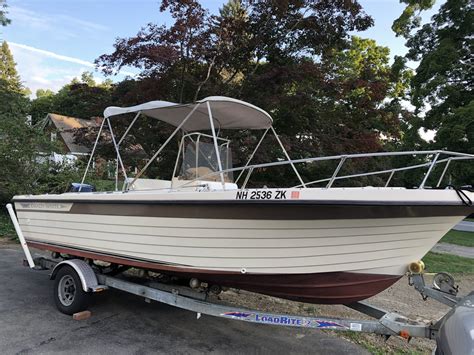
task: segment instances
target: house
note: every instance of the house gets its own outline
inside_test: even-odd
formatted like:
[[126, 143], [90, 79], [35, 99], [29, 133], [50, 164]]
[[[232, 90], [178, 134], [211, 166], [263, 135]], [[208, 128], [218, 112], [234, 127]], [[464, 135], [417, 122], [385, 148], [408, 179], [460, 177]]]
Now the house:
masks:
[[43, 125], [43, 129], [49, 136], [52, 142], [58, 141], [62, 149], [61, 150], [60, 154], [67, 156], [71, 155], [77, 157], [87, 155], [89, 155], [93, 147], [79, 144], [75, 141], [75, 133], [77, 129], [86, 128], [96, 128], [100, 127], [103, 118], [84, 119], [61, 115], [53, 113], [48, 113]]
[[[93, 148], [96, 133], [95, 129], [99, 129], [103, 121], [103, 117], [94, 117], [90, 119], [85, 119], [73, 117], [52, 113], [48, 113], [43, 124], [42, 129], [50, 138], [52, 142], [58, 142], [60, 147], [60, 152], [55, 152], [50, 159], [56, 163], [71, 163], [82, 157], [89, 156]], [[146, 157], [146, 153], [140, 144], [135, 144], [122, 147], [122, 152], [134, 157], [137, 163], [132, 166], [125, 164], [126, 171], [136, 172], [137, 168], [136, 164], [143, 165], [143, 161]], [[92, 163], [100, 170], [107, 171], [107, 176], [110, 178], [114, 176], [117, 163], [115, 159], [106, 161], [102, 159], [95, 158]], [[77, 131], [82, 129], [90, 132], [85, 135], [91, 139], [83, 139], [80, 144], [76, 138]], [[113, 147], [110, 132], [104, 130], [101, 136], [105, 141]]]

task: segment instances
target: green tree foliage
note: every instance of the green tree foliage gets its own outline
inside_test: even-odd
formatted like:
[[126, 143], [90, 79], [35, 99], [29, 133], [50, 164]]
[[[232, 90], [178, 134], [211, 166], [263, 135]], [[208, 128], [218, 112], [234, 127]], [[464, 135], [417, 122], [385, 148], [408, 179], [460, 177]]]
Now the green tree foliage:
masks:
[[8, 15], [7, 8], [8, 7], [6, 1], [7, 0], [0, 0], [0, 25], [2, 26], [6, 26], [11, 23], [11, 20], [7, 18], [7, 13]]
[[[70, 182], [68, 178], [77, 173], [75, 167], [61, 166], [55, 166], [49, 163], [49, 156], [53, 148], [42, 132], [27, 122], [27, 116], [31, 112], [30, 101], [27, 96], [28, 90], [24, 88], [17, 72], [13, 58], [5, 42], [0, 49], [0, 166], [2, 166], [2, 174], [0, 174], [0, 205], [9, 202], [14, 195], [20, 194], [64, 192], [66, 185]], [[52, 96], [51, 91], [38, 90], [38, 98], [48, 98]]]
[[50, 90], [38, 90], [36, 94], [36, 99], [32, 100], [31, 111], [32, 118], [35, 123], [44, 119], [47, 113], [51, 112], [64, 115], [88, 119], [92, 117], [97, 117], [102, 116], [104, 109], [112, 103], [112, 98], [113, 86], [110, 80], [107, 80], [102, 83], [96, 83], [91, 72], [84, 72], [80, 79], [75, 78], [68, 84], [64, 86], [55, 94]]
[[14, 60], [5, 41], [0, 50], [0, 166], [2, 166], [2, 173], [0, 177], [0, 203], [6, 203], [14, 194], [32, 192], [37, 182], [46, 172], [44, 165], [38, 163], [38, 150], [42, 147], [46, 147], [43, 143], [41, 134], [26, 123], [29, 106], [29, 100], [25, 95], [26, 90], [22, 85], [16, 70]]
[[0, 48], [0, 80], [1, 80], [8, 85], [8, 89], [14, 92], [25, 93], [25, 89], [22, 84], [18, 73], [16, 69], [16, 64], [14, 61], [13, 56], [6, 41], [4, 41]]
[[69, 84], [60, 89], [53, 99], [53, 111], [68, 116], [87, 118], [98, 116], [102, 116], [103, 110], [111, 104], [111, 93], [109, 84], [102, 85], [96, 84], [91, 73], [86, 72], [82, 76], [80, 80], [74, 80]]
[[[416, 110], [409, 119], [403, 123], [401, 147], [405, 149], [443, 149], [473, 153], [474, 149], [473, 73], [472, 56], [473, 45], [472, 38], [474, 22], [473, 3], [467, 0], [447, 0], [440, 8], [439, 12], [432, 17], [431, 21], [420, 28], [420, 11], [432, 8], [433, 0], [409, 0], [403, 14], [394, 23], [392, 28], [397, 34], [407, 38], [408, 55], [398, 61], [401, 67], [408, 60], [420, 62], [411, 81], [410, 99]], [[451, 163], [451, 176], [445, 180], [455, 183], [473, 182], [474, 172], [468, 163]], [[418, 133], [419, 129], [432, 129], [435, 133], [434, 141], [429, 142], [423, 141]], [[420, 181], [423, 171], [414, 171], [404, 174], [409, 176], [408, 181]], [[434, 171], [434, 179], [441, 174], [442, 166]]]
[[0, 90], [1, 102], [0, 102], [2, 113], [2, 120], [14, 119], [20, 116], [22, 116], [24, 120], [26, 117], [29, 101], [25, 95], [27, 91], [22, 84], [16, 69], [16, 64], [7, 43], [3, 42], [0, 48]]
[[[420, 110], [426, 107], [428, 110], [424, 122], [427, 128], [438, 130], [438, 135], [443, 137], [445, 130], [450, 131], [456, 138], [452, 137], [458, 143], [450, 142], [449, 147], [465, 150], [474, 147], [474, 142], [465, 140], [467, 133], [464, 119], [474, 98], [474, 73], [472, 60], [473, 54], [472, 34], [474, 33], [474, 9], [472, 3], [467, 0], [450, 0], [440, 7], [440, 12], [433, 17], [432, 22], [423, 26], [407, 43], [410, 49], [407, 57], [412, 60], [421, 61], [412, 82], [413, 90], [413, 104]], [[457, 134], [460, 129], [463, 133]]]
[[7, 203], [13, 195], [23, 193], [31, 193], [36, 190], [38, 180], [47, 174], [46, 166], [39, 163], [38, 151], [40, 147], [44, 147], [42, 135], [26, 123], [27, 100], [19, 94], [8, 90], [8, 88], [4, 82], [0, 80], [0, 164], [2, 167], [2, 173], [0, 177], [0, 203]]
[[32, 116], [32, 120], [33, 124], [36, 124], [45, 118], [47, 114], [54, 111], [54, 104], [55, 94], [52, 90], [48, 90], [38, 89], [36, 93], [36, 98], [31, 102], [30, 111], [30, 115]]
[[[470, 153], [474, 153], [474, 73], [473, 58], [474, 4], [468, 0], [449, 0], [441, 6], [439, 13], [433, 16], [431, 22], [421, 27], [407, 42], [409, 50], [406, 58], [420, 62], [412, 81], [412, 101], [418, 112], [424, 112], [420, 120], [420, 126], [437, 131], [431, 147]], [[457, 175], [459, 180], [474, 179], [474, 171], [458, 165]]]
[[400, 0], [401, 3], [405, 3], [407, 5], [399, 18], [395, 20], [392, 26], [392, 30], [394, 31], [397, 36], [402, 36], [409, 39], [411, 31], [420, 26], [421, 22], [421, 18], [420, 13], [425, 10], [431, 9], [435, 3], [435, 0]]

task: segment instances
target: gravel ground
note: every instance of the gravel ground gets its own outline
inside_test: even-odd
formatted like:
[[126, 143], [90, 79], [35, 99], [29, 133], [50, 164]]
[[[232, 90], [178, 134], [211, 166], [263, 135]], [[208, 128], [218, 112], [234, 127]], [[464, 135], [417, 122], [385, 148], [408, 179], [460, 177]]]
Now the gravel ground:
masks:
[[[423, 301], [420, 294], [412, 287], [408, 285], [408, 277], [403, 277], [393, 286], [379, 294], [367, 300], [370, 303], [381, 308], [395, 312], [414, 320], [427, 322], [441, 318], [450, 308], [433, 300]], [[231, 290], [220, 295], [219, 300], [229, 302], [250, 308], [257, 308], [267, 312], [296, 313], [316, 316], [343, 317], [361, 319], [369, 319], [371, 318], [342, 305], [315, 305], [288, 301], [276, 298], [251, 293], [244, 291], [237, 291]], [[381, 337], [373, 334], [351, 333], [339, 333], [333, 332], [337, 335], [364, 346], [371, 352], [390, 353], [415, 353], [430, 354], [435, 346], [435, 342], [431, 340], [414, 338], [409, 342], [398, 337], [392, 337], [386, 341]], [[465, 295], [474, 290], [474, 274], [454, 275], [456, 282], [459, 286], [459, 295]], [[425, 275], [425, 284], [431, 284], [433, 275]]]

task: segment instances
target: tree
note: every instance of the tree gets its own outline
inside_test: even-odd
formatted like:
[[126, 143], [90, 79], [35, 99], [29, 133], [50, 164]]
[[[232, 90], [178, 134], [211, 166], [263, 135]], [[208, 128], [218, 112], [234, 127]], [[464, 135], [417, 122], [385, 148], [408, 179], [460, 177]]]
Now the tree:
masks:
[[440, 9], [439, 13], [432, 17], [432, 22], [423, 26], [407, 43], [410, 49], [407, 58], [420, 62], [412, 81], [413, 96], [412, 101], [418, 110], [427, 109], [423, 123], [426, 128], [438, 130], [435, 139], [439, 148], [455, 149], [474, 152], [474, 141], [468, 139], [472, 135], [471, 131], [474, 127], [474, 116], [466, 120], [466, 114], [474, 99], [474, 72], [472, 64], [473, 51], [472, 36], [474, 32], [474, 9], [472, 3], [468, 0], [448, 0]]
[[3, 80], [6, 85], [7, 85], [9, 90], [20, 93], [27, 93], [21, 82], [20, 77], [16, 69], [16, 64], [14, 61], [13, 56], [6, 41], [4, 41], [0, 48], [0, 80]]
[[[281, 133], [292, 158], [305, 158], [311, 156], [380, 151], [386, 149], [392, 149], [401, 138], [400, 125], [403, 120], [407, 119], [405, 111], [399, 102], [406, 95], [410, 74], [406, 69], [397, 65], [389, 66], [389, 48], [378, 46], [374, 40], [352, 37], [345, 49], [335, 49], [327, 52], [319, 63], [308, 58], [304, 58], [284, 66], [271, 63], [263, 63], [255, 73], [255, 80], [246, 83], [243, 93], [243, 98], [271, 111], [277, 131]], [[303, 175], [309, 179], [326, 176], [335, 166], [319, 163], [302, 169]], [[346, 163], [344, 167], [346, 172], [361, 172], [371, 162], [360, 160]], [[255, 157], [263, 161], [282, 157], [280, 151], [272, 146], [273, 142], [264, 148], [275, 153], [273, 157], [267, 155]], [[280, 181], [291, 181], [292, 177], [286, 176]]]
[[91, 72], [86, 71], [81, 74], [80, 84], [81, 83], [85, 84], [91, 87], [93, 87], [97, 86], [97, 85], [92, 72]]
[[407, 5], [402, 13], [399, 18], [395, 20], [392, 26], [392, 30], [395, 32], [396, 36], [402, 36], [406, 38], [410, 38], [411, 31], [419, 27], [421, 23], [421, 18], [420, 13], [425, 10], [431, 9], [435, 3], [435, 0], [400, 0], [401, 4], [402, 3], [408, 4]]
[[[162, 2], [161, 11], [170, 11], [175, 21], [170, 27], [149, 25], [142, 29], [135, 37], [117, 40], [114, 53], [100, 56], [95, 63], [108, 75], [128, 64], [142, 69], [140, 80], [118, 84], [117, 89], [130, 105], [143, 102], [142, 98], [186, 102], [210, 95], [227, 95], [251, 102], [270, 112], [287, 150], [294, 159], [315, 155], [375, 151], [385, 148], [396, 149], [403, 137], [400, 130], [413, 117], [402, 108], [401, 101], [407, 97], [411, 72], [405, 68], [405, 60], [397, 57], [390, 67], [388, 49], [377, 45], [374, 41], [349, 36], [350, 31], [364, 30], [372, 25], [373, 21], [356, 1], [253, 1], [230, 0], [216, 15], [211, 15], [195, 1], [174, 0]], [[235, 141], [234, 163], [239, 165], [245, 162], [250, 153], [247, 147], [259, 141], [254, 132], [223, 132]], [[265, 149], [255, 156], [256, 161], [284, 159], [281, 149], [270, 139], [263, 143]], [[292, 181], [293, 173], [289, 169], [276, 174], [261, 173], [261, 181], [267, 184]], [[331, 166], [314, 168], [309, 166], [301, 168], [305, 178], [329, 170]], [[160, 143], [162, 130], [158, 129], [150, 146]], [[347, 164], [348, 169], [357, 170], [361, 166]], [[151, 125], [142, 136], [146, 141]]]
[[[2, 171], [0, 177], [0, 205], [9, 202], [14, 195], [20, 194], [64, 192], [67, 179], [78, 172], [66, 166], [54, 166], [49, 163], [48, 159], [53, 147], [43, 132], [27, 122], [27, 116], [30, 111], [29, 99], [26, 95], [28, 90], [21, 85], [21, 81], [16, 69], [14, 60], [5, 42], [1, 48], [0, 63], [0, 164]], [[37, 95], [39, 99], [43, 99], [52, 97], [52, 91], [38, 90]]]
[[19, 75], [16, 69], [16, 64], [7, 42], [4, 41], [0, 48], [0, 91], [1, 117], [2, 120], [21, 118], [25, 121], [29, 101], [24, 95], [28, 92], [23, 86]]
[[31, 192], [39, 177], [44, 175], [44, 167], [38, 163], [38, 151], [43, 142], [41, 135], [26, 123], [26, 119], [29, 107], [29, 100], [25, 95], [25, 90], [16, 71], [15, 63], [5, 41], [1, 47], [0, 58], [0, 165], [3, 172], [0, 176], [0, 204], [9, 201], [14, 194]]
[[8, 6], [7, 5], [6, 0], [0, 0], [0, 25], [2, 26], [6, 26], [11, 23], [11, 20], [6, 17], [8, 13], [6, 10]]
[[[409, 130], [417, 132], [419, 128], [435, 130], [434, 140], [428, 144], [420, 142], [421, 147], [459, 151], [470, 153], [474, 153], [474, 71], [472, 63], [473, 53], [473, 47], [472, 36], [474, 32], [474, 6], [470, 0], [447, 0], [440, 8], [439, 12], [432, 17], [431, 21], [415, 31], [420, 21], [403, 20], [404, 15], [394, 23], [394, 28], [398, 33], [408, 39], [406, 44], [409, 49], [406, 59], [420, 62], [411, 81], [411, 100], [416, 109], [415, 113], [417, 116]], [[454, 171], [455, 179], [465, 182], [474, 179], [474, 170], [468, 168], [457, 162], [457, 167]], [[407, 1], [409, 7], [414, 6], [421, 10], [432, 7], [432, 1], [418, 1]], [[413, 142], [419, 141], [412, 132], [409, 136]]]
[[[401, 111], [398, 101], [403, 98], [408, 87], [410, 75], [408, 70], [397, 69], [397, 61], [393, 66], [389, 66], [389, 48], [380, 46], [373, 40], [353, 36], [346, 50], [336, 51], [331, 57], [325, 58], [324, 65], [329, 67], [326, 79], [336, 91], [333, 95], [338, 99], [333, 102], [335, 106], [332, 110], [342, 116], [344, 121], [332, 125], [336, 127], [344, 127], [344, 131], [351, 130], [350, 136], [359, 137], [366, 141], [358, 144], [354, 141], [351, 147], [342, 147], [338, 152], [366, 149], [368, 151], [381, 150], [387, 141], [398, 140], [400, 133], [399, 123]], [[346, 136], [340, 132], [341, 138]], [[321, 91], [321, 97], [326, 96]]]
[[[87, 119], [93, 117], [102, 116], [104, 108], [112, 104], [112, 95], [114, 91], [115, 84], [109, 79], [99, 83], [96, 82], [91, 72], [83, 72], [80, 78], [73, 78], [70, 83], [64, 85], [56, 94], [50, 90], [39, 89], [36, 93], [36, 98], [32, 101], [30, 113], [35, 124], [45, 118], [47, 114], [51, 112], [59, 114]], [[120, 104], [119, 101], [114, 104]]]
[[30, 112], [29, 112], [32, 117], [32, 123], [35, 124], [39, 122], [45, 118], [47, 114], [54, 111], [54, 104], [55, 94], [52, 90], [48, 90], [38, 89], [36, 92], [36, 99], [32, 100], [30, 108]]
[[[70, 83], [62, 87], [52, 99], [52, 105], [49, 112], [54, 112], [69, 116], [78, 117], [87, 119], [93, 117], [102, 116], [104, 109], [111, 104], [111, 97], [112, 87], [110, 83], [106, 82], [101, 84], [97, 84], [94, 79], [92, 73], [86, 72], [82, 74], [81, 79], [74, 78]], [[46, 101], [44, 98], [39, 98], [40, 103]], [[37, 99], [32, 104], [36, 104]]]
[[175, 22], [169, 27], [150, 24], [143, 28], [135, 37], [118, 39], [113, 53], [103, 55], [96, 60], [97, 65], [108, 75], [128, 64], [142, 69], [142, 76], [170, 83], [166, 86], [171, 89], [164, 99], [181, 102], [193, 101], [217, 87], [222, 91], [222, 85], [229, 84], [235, 76], [251, 77], [262, 61], [277, 61], [309, 54], [316, 56], [320, 55], [329, 48], [342, 47], [349, 31], [356, 30], [364, 30], [372, 24], [372, 19], [363, 12], [361, 6], [355, 1], [322, 1], [318, 2], [297, 0], [284, 2], [264, 1], [233, 1], [224, 7], [220, 14], [211, 16], [196, 0], [168, 0], [161, 3], [160, 11], [169, 11]]
[[45, 175], [46, 167], [39, 163], [38, 158], [38, 151], [41, 147], [46, 147], [43, 151], [47, 152], [46, 145], [41, 144], [44, 142], [40, 133], [26, 123], [27, 103], [27, 99], [16, 92], [10, 91], [8, 85], [2, 80], [0, 81], [0, 164], [2, 167], [2, 173], [0, 177], [0, 203], [5, 203], [9, 201], [14, 194], [31, 193], [36, 190], [35, 185], [39, 178]]

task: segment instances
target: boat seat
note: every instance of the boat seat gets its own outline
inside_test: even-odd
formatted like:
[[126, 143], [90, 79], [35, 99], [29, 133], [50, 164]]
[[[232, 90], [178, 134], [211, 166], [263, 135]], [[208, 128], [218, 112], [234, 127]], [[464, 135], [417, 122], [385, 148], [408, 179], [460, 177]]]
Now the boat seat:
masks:
[[[187, 168], [183, 177], [186, 180], [193, 180], [197, 178], [203, 178], [203, 180], [207, 181], [211, 181], [220, 182], [221, 180], [220, 174], [216, 173], [213, 175], [211, 175], [214, 171], [207, 167], [199, 166], [201, 167], [193, 168]], [[229, 183], [233, 181], [229, 180], [228, 174], [224, 173], [224, 181]]]

